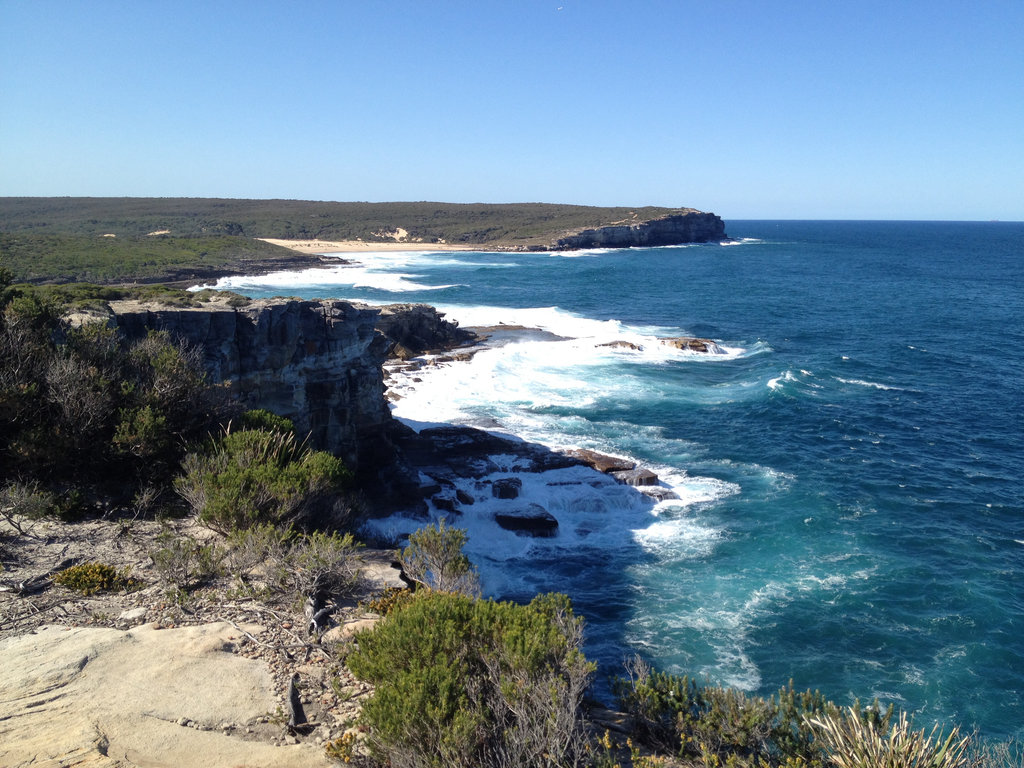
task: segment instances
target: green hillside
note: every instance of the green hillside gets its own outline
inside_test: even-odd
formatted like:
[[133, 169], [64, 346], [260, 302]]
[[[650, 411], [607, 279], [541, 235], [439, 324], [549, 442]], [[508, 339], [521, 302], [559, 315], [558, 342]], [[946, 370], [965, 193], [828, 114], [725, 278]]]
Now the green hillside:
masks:
[[17, 281], [44, 282], [98, 282], [202, 280], [228, 273], [263, 271], [318, 264], [317, 257], [294, 252], [261, 241], [256, 238], [391, 241], [398, 228], [407, 231], [406, 242], [461, 244], [500, 249], [544, 248], [571, 231], [618, 223], [642, 221], [692, 209], [601, 207], [547, 204], [457, 204], [426, 202], [373, 203], [181, 198], [56, 198], [0, 197], [0, 267], [9, 270]]
[[171, 281], [211, 279], [226, 273], [256, 272], [315, 265], [320, 262], [317, 258], [257, 240], [234, 236], [178, 237], [139, 237], [125, 236], [109, 237], [85, 234], [41, 234], [33, 231], [0, 232], [0, 268], [8, 270], [16, 282], [84, 282], [103, 283]]
[[165, 231], [172, 236], [230, 235], [252, 238], [275, 238], [385, 241], [388, 233], [403, 227], [413, 241], [500, 245], [510, 247], [547, 243], [567, 230], [654, 218], [669, 213], [693, 210], [652, 207], [597, 207], [535, 203], [517, 204], [458, 204], [427, 202], [380, 203], [178, 198], [0, 198], [0, 232], [30, 232], [38, 234], [70, 234], [142, 236]]

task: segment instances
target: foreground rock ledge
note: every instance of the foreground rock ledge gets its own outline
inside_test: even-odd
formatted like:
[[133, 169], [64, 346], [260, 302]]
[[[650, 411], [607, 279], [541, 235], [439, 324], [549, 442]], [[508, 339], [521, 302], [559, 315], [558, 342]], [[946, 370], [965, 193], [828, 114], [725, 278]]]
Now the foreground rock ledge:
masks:
[[320, 748], [307, 744], [276, 746], [245, 730], [276, 709], [272, 678], [266, 664], [230, 652], [243, 633], [226, 622], [172, 629], [159, 629], [150, 624], [127, 631], [104, 628], [42, 627], [38, 632], [0, 641], [0, 766], [84, 766], [128, 768], [132, 766], [203, 766], [207, 768], [334, 765]]

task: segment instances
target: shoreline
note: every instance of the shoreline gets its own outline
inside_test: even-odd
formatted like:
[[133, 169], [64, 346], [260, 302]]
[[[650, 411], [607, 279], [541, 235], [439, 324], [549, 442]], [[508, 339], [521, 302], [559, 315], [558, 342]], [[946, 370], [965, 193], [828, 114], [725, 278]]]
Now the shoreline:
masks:
[[270, 238], [255, 238], [264, 242], [308, 254], [377, 252], [426, 251], [432, 252], [461, 251], [490, 251], [499, 252], [501, 249], [479, 245], [472, 245], [441, 243], [430, 243], [410, 241], [378, 242], [371, 242], [359, 240], [330, 241], [314, 239], [297, 240]]

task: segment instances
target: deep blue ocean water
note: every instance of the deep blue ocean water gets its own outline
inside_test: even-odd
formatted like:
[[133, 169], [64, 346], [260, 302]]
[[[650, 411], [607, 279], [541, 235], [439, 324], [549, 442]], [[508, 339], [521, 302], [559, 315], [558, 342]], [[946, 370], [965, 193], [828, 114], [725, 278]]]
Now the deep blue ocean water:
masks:
[[[494, 501], [471, 506], [456, 523], [470, 530], [470, 551], [489, 594], [526, 599], [537, 591], [565, 590], [588, 621], [588, 654], [602, 662], [602, 675], [619, 673], [623, 656], [638, 651], [660, 667], [769, 695], [787, 682], [820, 689], [839, 704], [878, 697], [917, 714], [919, 722], [956, 722], [995, 738], [1024, 735], [1024, 223], [727, 221], [734, 244], [552, 254], [443, 253], [359, 254], [360, 265], [221, 282], [251, 295], [329, 296], [375, 302], [420, 301], [435, 304], [463, 324], [542, 327], [560, 338], [513, 331], [504, 345], [466, 361], [395, 378], [396, 415], [413, 423], [455, 421], [500, 430], [558, 447], [581, 446], [630, 457], [654, 469], [681, 499], [655, 504], [621, 486], [592, 486], [572, 470], [524, 487], [524, 498], [549, 508], [561, 522], [559, 536], [549, 540], [520, 539], [492, 524]], [[723, 354], [703, 355], [671, 350], [657, 339], [678, 334], [716, 339]], [[600, 346], [617, 340], [630, 341], [640, 349]], [[399, 533], [410, 526], [399, 520], [386, 523]]]

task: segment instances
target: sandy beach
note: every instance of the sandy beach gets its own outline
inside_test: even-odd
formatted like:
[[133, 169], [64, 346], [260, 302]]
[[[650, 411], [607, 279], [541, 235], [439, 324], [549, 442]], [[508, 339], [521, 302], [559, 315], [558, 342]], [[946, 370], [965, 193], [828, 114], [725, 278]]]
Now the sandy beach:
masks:
[[493, 250], [482, 246], [457, 245], [442, 243], [429, 243], [405, 241], [389, 242], [369, 242], [358, 240], [336, 241], [259, 238], [265, 242], [300, 252], [313, 254], [322, 253], [357, 252], [408, 251], [470, 251]]

